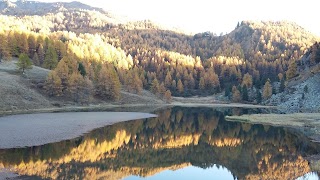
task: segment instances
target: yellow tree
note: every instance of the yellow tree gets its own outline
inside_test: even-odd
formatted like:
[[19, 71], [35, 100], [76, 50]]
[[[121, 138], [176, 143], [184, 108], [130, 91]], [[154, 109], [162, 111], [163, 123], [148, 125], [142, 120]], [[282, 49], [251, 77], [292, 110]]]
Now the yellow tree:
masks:
[[68, 89], [67, 89], [74, 102], [80, 102], [82, 88], [84, 83], [84, 80], [80, 73], [76, 73], [76, 72], [71, 74], [70, 78], [68, 78]]
[[172, 77], [169, 71], [168, 71], [165, 78], [165, 87], [170, 88], [172, 84]]
[[177, 85], [177, 89], [179, 93], [183, 93], [184, 92], [184, 88], [181, 80], [179, 78]]
[[7, 38], [8, 37], [4, 34], [0, 34], [0, 62], [1, 60], [1, 59], [10, 60], [11, 58], [11, 56], [8, 43]]
[[102, 68], [99, 73], [96, 86], [96, 92], [100, 97], [112, 100], [117, 100], [120, 98], [120, 94], [121, 86], [119, 78], [116, 73], [113, 67], [108, 67], [107, 69], [106, 65], [102, 65]]
[[291, 79], [297, 75], [297, 65], [295, 61], [296, 60], [291, 60], [290, 64], [289, 65], [288, 69], [286, 73], [286, 76], [287, 80]]
[[252, 80], [252, 76], [248, 73], [246, 73], [243, 78], [242, 85], [243, 87], [245, 84], [247, 88], [251, 88], [253, 84]]
[[68, 84], [69, 76], [74, 73], [70, 73], [68, 66], [65, 61], [66, 60], [61, 60], [58, 64], [56, 68], [55, 67], [55, 72], [56, 70], [57, 74], [60, 78], [62, 83], [63, 91], [67, 89], [68, 89]]
[[170, 90], [167, 90], [164, 95], [164, 100], [168, 103], [170, 103], [172, 100], [172, 98]]
[[47, 79], [45, 83], [45, 89], [48, 95], [51, 96], [60, 96], [62, 93], [62, 89], [61, 80], [55, 71], [51, 71], [48, 75]]
[[241, 98], [241, 94], [239, 90], [238, 90], [236, 86], [233, 86], [232, 89], [232, 100], [235, 102], [240, 102]]
[[44, 65], [45, 68], [49, 69], [53, 69], [57, 66], [58, 62], [58, 56], [55, 50], [52, 46], [49, 46], [45, 54]]
[[156, 95], [158, 95], [160, 92], [160, 86], [158, 81], [156, 77], [152, 82], [151, 87], [151, 92]]
[[268, 79], [265, 84], [263, 90], [263, 98], [266, 99], [270, 98], [272, 95], [272, 86], [270, 82], [270, 79]]
[[201, 77], [199, 83], [199, 88], [200, 90], [204, 90], [205, 88], [205, 81], [203, 77]]

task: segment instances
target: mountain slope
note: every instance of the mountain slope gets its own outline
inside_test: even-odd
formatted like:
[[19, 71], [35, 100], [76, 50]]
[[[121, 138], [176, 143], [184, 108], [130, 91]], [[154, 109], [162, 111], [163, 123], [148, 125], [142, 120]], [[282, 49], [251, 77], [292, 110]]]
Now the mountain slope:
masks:
[[[261, 22], [243, 21], [229, 34], [217, 36], [209, 32], [200, 33], [193, 36], [166, 29], [150, 21], [122, 22], [108, 13], [76, 2], [68, 3], [48, 3], [47, 6], [52, 8], [52, 13], [42, 12], [44, 15], [33, 15], [29, 13], [30, 9], [40, 6], [44, 6], [44, 3], [18, 1], [14, 3], [7, 1], [2, 1], [2, 6], [25, 13], [24, 15], [18, 16], [4, 15], [0, 15], [0, 56], [5, 57], [10, 55], [17, 57], [22, 53], [26, 53], [36, 65], [54, 70], [61, 80], [63, 85], [62, 92], [58, 89], [57, 95], [62, 93], [64, 97], [71, 97], [67, 86], [73, 72], [78, 73], [77, 78], [88, 78], [86, 83], [93, 84], [92, 95], [97, 95], [96, 89], [99, 85], [99, 76], [102, 81], [101, 69], [104, 65], [107, 69], [103, 73], [114, 72], [113, 79], [116, 84], [123, 84], [122, 88], [131, 92], [138, 93], [145, 89], [151, 91], [159, 97], [169, 96], [188, 96], [197, 95], [206, 96], [224, 92], [226, 100], [241, 101], [259, 103], [259, 94], [267, 81], [276, 82], [284, 75], [288, 68], [290, 63], [299, 59], [313, 43], [319, 39], [296, 24], [289, 22]], [[71, 67], [66, 73], [68, 78], [61, 76], [60, 71], [65, 71], [65, 64]], [[243, 93], [249, 91], [250, 97]], [[81, 73], [77, 66], [82, 66]], [[99, 96], [104, 96], [102, 89]]]
[[45, 15], [49, 13], [57, 13], [63, 11], [69, 11], [83, 9], [81, 10], [97, 11], [101, 13], [106, 13], [103, 9], [99, 8], [95, 8], [76, 1], [70, 2], [44, 3], [46, 2], [29, 1], [19, 0], [15, 2], [12, 2], [8, 0], [4, 0], [0, 1], [0, 10], [1, 14], [7, 15], [28, 16], [38, 15], [40, 16]]
[[273, 96], [266, 102], [274, 105], [278, 105], [283, 111], [288, 112], [320, 112], [320, 95], [319, 91], [320, 87], [320, 48], [318, 43], [316, 43], [310, 47], [303, 57], [296, 62], [297, 66], [295, 73], [294, 77], [287, 82], [286, 88], [284, 92]]

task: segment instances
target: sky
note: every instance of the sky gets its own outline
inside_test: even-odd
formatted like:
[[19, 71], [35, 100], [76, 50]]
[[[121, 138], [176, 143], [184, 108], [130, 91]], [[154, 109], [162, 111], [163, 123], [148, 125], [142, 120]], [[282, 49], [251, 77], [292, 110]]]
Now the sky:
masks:
[[[319, 36], [320, 36], [320, 23], [318, 20], [318, 4], [317, 0], [260, 0], [189, 0], [185, 1], [179, 0], [77, 0], [83, 3], [96, 7], [105, 9], [119, 15], [123, 15], [133, 19], [149, 19], [159, 23], [165, 25], [181, 28], [193, 33], [200, 32], [210, 31], [217, 34], [224, 33], [222, 34], [228, 33], [236, 27], [237, 23], [243, 20], [256, 20], [263, 21], [274, 20], [272, 21], [286, 20], [295, 22], [309, 31]], [[39, 1], [55, 2], [58, 0], [41, 0]], [[59, 0], [66, 2], [71, 0]]]

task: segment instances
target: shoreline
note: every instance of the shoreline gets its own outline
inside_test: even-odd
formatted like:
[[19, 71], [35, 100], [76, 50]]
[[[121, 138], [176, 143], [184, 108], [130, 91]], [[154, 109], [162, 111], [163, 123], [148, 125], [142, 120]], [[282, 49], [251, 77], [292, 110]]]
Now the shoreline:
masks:
[[0, 117], [3, 116], [19, 114], [23, 114], [44, 113], [67, 112], [82, 112], [99, 111], [114, 110], [118, 109], [127, 110], [133, 109], [137, 110], [141, 112], [150, 112], [158, 109], [177, 106], [180, 107], [211, 107], [216, 108], [214, 107], [231, 108], [248, 108], [253, 109], [257, 108], [268, 109], [277, 109], [277, 107], [275, 106], [256, 105], [252, 104], [230, 103], [211, 103], [213, 104], [205, 103], [188, 103], [175, 102], [168, 104], [165, 103], [161, 104], [101, 104], [95, 105], [79, 106], [75, 106], [69, 105], [71, 106], [58, 107], [38, 108], [32, 109], [10, 110], [0, 110]]
[[224, 118], [228, 121], [239, 122], [254, 124], [259, 124], [275, 126], [279, 127], [283, 127], [292, 128], [298, 130], [303, 133], [311, 139], [312, 141], [320, 143], [320, 113], [294, 113], [290, 114], [253, 114], [249, 115], [233, 116], [227, 116]]
[[52, 143], [75, 138], [79, 137], [95, 129], [125, 121], [144, 119], [157, 117], [157, 115], [148, 113], [128, 112], [64, 112], [62, 113], [46, 113], [14, 115], [0, 117], [0, 149], [23, 148], [25, 147], [38, 146], [45, 144]]

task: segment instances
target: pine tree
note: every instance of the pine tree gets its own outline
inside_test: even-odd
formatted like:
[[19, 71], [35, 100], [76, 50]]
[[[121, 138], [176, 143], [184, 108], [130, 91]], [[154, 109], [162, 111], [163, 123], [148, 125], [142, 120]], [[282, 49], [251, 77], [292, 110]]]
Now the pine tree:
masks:
[[23, 53], [21, 54], [20, 54], [18, 62], [16, 64], [20, 72], [21, 70], [23, 75], [25, 71], [27, 69], [32, 69], [32, 63], [30, 59], [27, 55], [28, 54]]

